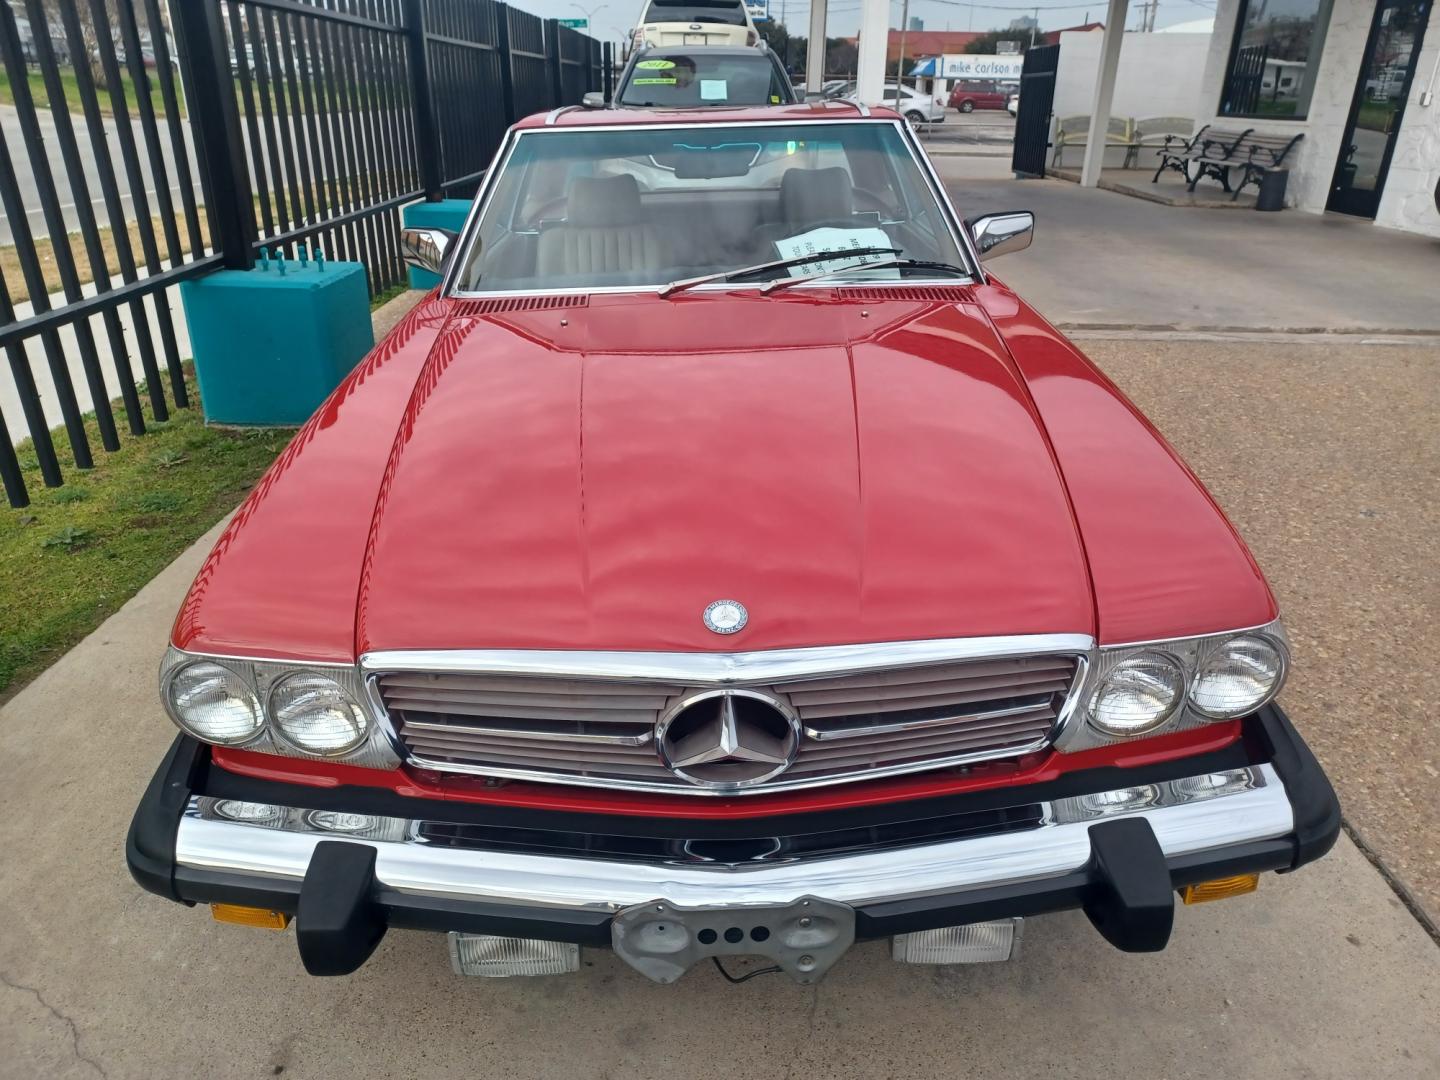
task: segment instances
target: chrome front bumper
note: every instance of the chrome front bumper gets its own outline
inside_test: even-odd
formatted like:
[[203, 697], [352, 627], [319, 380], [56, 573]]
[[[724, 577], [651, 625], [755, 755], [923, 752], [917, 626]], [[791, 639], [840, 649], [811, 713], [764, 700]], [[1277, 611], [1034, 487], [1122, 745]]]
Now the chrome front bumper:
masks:
[[1243, 739], [1225, 748], [1180, 760], [1128, 768], [1100, 767], [1025, 785], [842, 810], [798, 811], [728, 822], [700, 818], [648, 818], [463, 804], [356, 787], [320, 789], [241, 777], [212, 766], [208, 748], [185, 736], [176, 740], [136, 811], [126, 846], [129, 868], [143, 888], [183, 903], [230, 903], [295, 914], [300, 958], [313, 974], [341, 974], [357, 969], [391, 926], [617, 948], [636, 907], [668, 912], [665, 924], [712, 920], [730, 910], [737, 925], [779, 919], [804, 899], [853, 911], [853, 939], [864, 940], [1081, 908], [1107, 941], [1130, 952], [1163, 949], [1173, 924], [1175, 888], [1237, 874], [1292, 870], [1325, 854], [1340, 831], [1340, 808], [1323, 770], [1280, 710], [1272, 704], [1243, 722]]
[[1040, 824], [1027, 830], [843, 856], [738, 865], [662, 864], [553, 856], [441, 846], [424, 841], [422, 821], [372, 816], [348, 822], [351, 832], [322, 827], [305, 810], [191, 796], [178, 828], [174, 857], [179, 867], [239, 880], [301, 884], [319, 843], [338, 840], [374, 849], [374, 882], [397, 901], [407, 897], [436, 898], [532, 910], [537, 908], [605, 914], [652, 900], [692, 906], [781, 905], [812, 895], [858, 907], [1059, 879], [1084, 870], [1093, 860], [1091, 829], [1097, 824], [1125, 819], [1146, 820], [1167, 860], [1282, 838], [1294, 829], [1294, 817], [1282, 782], [1271, 764], [1046, 802]]

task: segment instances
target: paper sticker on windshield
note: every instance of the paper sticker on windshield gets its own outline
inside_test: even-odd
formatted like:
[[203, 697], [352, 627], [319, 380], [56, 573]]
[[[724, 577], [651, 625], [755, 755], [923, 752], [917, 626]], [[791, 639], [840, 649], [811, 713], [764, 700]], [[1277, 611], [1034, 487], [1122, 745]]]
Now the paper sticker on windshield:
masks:
[[700, 79], [700, 100], [713, 101], [723, 101], [728, 99], [727, 82], [723, 80]]
[[671, 60], [661, 59], [650, 59], [636, 62], [636, 68], [644, 70], [663, 70], [675, 68], [675, 62]]
[[[825, 227], [773, 242], [781, 260], [835, 251], [835, 257], [790, 267], [788, 271], [792, 277], [806, 276], [898, 257], [887, 253], [862, 256], [847, 256], [844, 252], [869, 248], [893, 248], [901, 246], [892, 241], [884, 229], [876, 227], [849, 228], [837, 227]], [[887, 278], [899, 278], [898, 272], [892, 267], [885, 272]]]
[[676, 77], [673, 76], [669, 77], [632, 78], [631, 85], [676, 85], [677, 81]]

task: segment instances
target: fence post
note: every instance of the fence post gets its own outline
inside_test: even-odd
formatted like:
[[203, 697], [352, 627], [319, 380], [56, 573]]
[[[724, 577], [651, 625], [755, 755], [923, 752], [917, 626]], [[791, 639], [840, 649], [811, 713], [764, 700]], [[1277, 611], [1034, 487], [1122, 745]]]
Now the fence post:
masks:
[[544, 22], [544, 35], [547, 70], [550, 82], [552, 109], [564, 105], [561, 46], [559, 30], [559, 23], [557, 19], [549, 19]]
[[507, 4], [497, 4], [497, 49], [500, 60], [501, 88], [501, 102], [506, 125], [512, 124], [518, 119], [515, 106], [513, 64], [509, 17], [510, 9]]
[[613, 95], [613, 44], [608, 40], [603, 43], [602, 58], [602, 85], [604, 100], [607, 105], [611, 103]]
[[437, 137], [424, 22], [424, 0], [403, 0], [405, 26], [407, 37], [417, 161], [420, 182], [427, 202], [439, 201], [444, 198], [443, 185], [442, 150]]
[[171, 6], [176, 44], [190, 90], [189, 113], [201, 174], [206, 179], [207, 215], [211, 225], [212, 239], [228, 269], [248, 269], [254, 265], [253, 244], [257, 237], [254, 205], [226, 44], [218, 0], [189, 0]]

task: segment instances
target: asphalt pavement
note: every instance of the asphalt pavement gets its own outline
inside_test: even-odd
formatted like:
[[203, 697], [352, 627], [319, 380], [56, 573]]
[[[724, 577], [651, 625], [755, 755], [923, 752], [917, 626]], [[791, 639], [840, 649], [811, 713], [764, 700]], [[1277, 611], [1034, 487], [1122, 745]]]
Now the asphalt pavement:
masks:
[[[113, 117], [104, 118], [107, 149], [114, 169], [117, 192], [128, 221], [136, 218], [135, 191], [143, 192], [149, 214], [158, 215], [157, 191], [168, 190], [178, 213], [181, 189], [173, 145], [165, 119], [158, 120], [158, 145], [164, 174], [161, 178], [151, 168], [143, 126], [137, 117], [130, 122], [139, 157], [141, 185], [133, 188], [123, 162], [119, 139], [120, 127]], [[16, 177], [30, 230], [35, 238], [47, 237], [50, 231], [41, 207], [35, 169], [24, 167], [26, 144], [15, 107], [0, 104], [0, 130], [17, 165]], [[69, 232], [80, 228], [76, 205], [79, 194], [63, 165], [54, 117], [43, 100], [36, 114], [60, 208]], [[96, 218], [103, 228], [109, 221], [102, 193], [96, 149], [82, 113], [69, 115], [84, 168], [86, 193]], [[184, 174], [189, 176], [197, 199], [202, 202], [192, 135], [188, 121], [180, 121], [185, 145]], [[14, 243], [11, 221], [0, 214], [0, 246]]]
[[1032, 249], [994, 264], [997, 275], [1023, 292], [1050, 319], [1065, 328], [1179, 330], [1410, 332], [1440, 333], [1440, 307], [1435, 301], [1440, 242], [1335, 214], [1318, 215], [1291, 210], [1271, 213], [1166, 206], [1057, 179], [1014, 181], [1007, 159], [936, 154], [932, 157], [958, 211], [963, 217], [988, 211], [1030, 209], [1038, 216]]

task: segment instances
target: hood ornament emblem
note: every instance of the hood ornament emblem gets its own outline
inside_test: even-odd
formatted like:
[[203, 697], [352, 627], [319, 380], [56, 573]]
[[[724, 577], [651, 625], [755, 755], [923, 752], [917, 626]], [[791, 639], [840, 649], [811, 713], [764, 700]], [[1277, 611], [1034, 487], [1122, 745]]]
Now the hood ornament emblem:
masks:
[[744, 605], [735, 600], [721, 599], [713, 602], [706, 607], [703, 614], [703, 620], [706, 627], [714, 633], [725, 635], [736, 633], [745, 627], [748, 621], [748, 612]]

